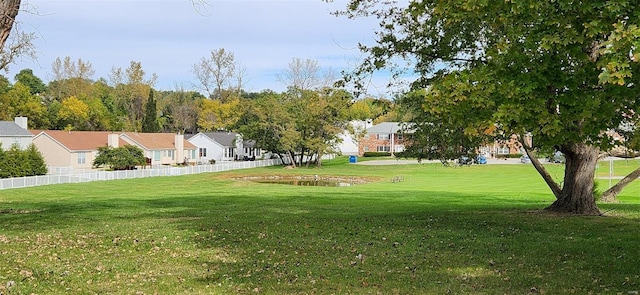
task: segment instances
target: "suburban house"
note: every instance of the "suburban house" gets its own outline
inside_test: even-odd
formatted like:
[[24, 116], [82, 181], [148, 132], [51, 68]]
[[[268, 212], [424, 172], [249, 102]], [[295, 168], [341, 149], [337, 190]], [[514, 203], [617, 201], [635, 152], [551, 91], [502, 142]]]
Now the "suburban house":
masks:
[[14, 145], [18, 145], [21, 149], [25, 149], [32, 143], [33, 135], [27, 128], [27, 117], [17, 117], [12, 121], [0, 121], [0, 141], [2, 149], [6, 150], [10, 149]]
[[353, 121], [349, 122], [351, 129], [353, 129], [355, 134], [352, 134], [352, 132], [345, 130], [339, 135], [340, 141], [337, 145], [337, 149], [341, 155], [359, 155], [359, 148], [358, 135], [364, 133], [367, 127], [371, 127], [371, 119], [366, 121]]
[[218, 132], [202, 132], [187, 136], [188, 141], [197, 147], [198, 151], [198, 155], [201, 162], [207, 163], [213, 160], [217, 162], [222, 161], [229, 161], [251, 159], [258, 158], [262, 156], [260, 149], [255, 149], [255, 141], [243, 140], [241, 135], [233, 132], [220, 131]]
[[[384, 122], [367, 128], [364, 137], [358, 142], [358, 155], [362, 155], [366, 152], [389, 152], [391, 154], [404, 151], [408, 140], [407, 135], [402, 132], [407, 123], [389, 122]], [[493, 143], [478, 148], [479, 153], [488, 157], [498, 157], [513, 154], [518, 154], [522, 153], [522, 144], [518, 141], [516, 136], [512, 136], [508, 141], [501, 142], [497, 141]], [[529, 135], [524, 138], [531, 145], [532, 138]]]
[[[69, 167], [75, 169], [91, 169], [94, 160], [98, 153], [98, 148], [109, 144], [110, 139], [118, 138], [118, 134], [113, 133], [109, 131], [76, 131], [54, 130], [32, 130], [33, 136], [33, 142], [44, 157], [44, 159], [48, 166], [57, 167]], [[117, 146], [118, 143], [111, 142], [111, 146]], [[119, 144], [124, 144], [121, 140]]]
[[247, 160], [247, 159], [252, 160], [254, 160], [262, 157], [264, 154], [262, 149], [256, 148], [256, 141], [254, 140], [242, 140], [242, 145], [239, 149], [239, 157], [242, 156], [242, 159]]
[[403, 134], [403, 128], [406, 128], [406, 123], [392, 122], [384, 122], [365, 129], [366, 133], [360, 140], [358, 146], [358, 155], [362, 155], [366, 152], [387, 152], [391, 154], [404, 151], [407, 139], [405, 134]]
[[184, 135], [180, 134], [166, 133], [147, 133], [125, 132], [120, 134], [120, 139], [127, 144], [135, 145], [143, 150], [144, 154], [150, 161], [149, 165], [172, 165], [185, 163], [194, 164], [198, 162], [197, 148], [188, 141], [184, 139]]
[[[522, 144], [518, 139], [516, 135], [512, 135], [508, 141], [497, 141], [491, 144], [480, 147], [478, 152], [483, 155], [487, 157], [503, 157], [512, 154], [523, 154], [523, 148]], [[532, 144], [532, 137], [529, 135], [525, 135], [525, 139], [530, 147]]]

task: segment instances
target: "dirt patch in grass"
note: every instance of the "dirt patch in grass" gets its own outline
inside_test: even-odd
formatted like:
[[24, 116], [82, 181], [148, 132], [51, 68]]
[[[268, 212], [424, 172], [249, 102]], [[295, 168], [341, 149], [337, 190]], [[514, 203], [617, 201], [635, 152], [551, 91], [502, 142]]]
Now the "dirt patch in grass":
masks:
[[4, 209], [0, 209], [0, 214], [22, 214], [37, 213], [42, 211], [44, 210], [38, 209], [16, 209], [6, 208]]
[[231, 179], [240, 180], [247, 180], [251, 181], [260, 180], [316, 180], [329, 181], [350, 183], [359, 184], [363, 184], [375, 181], [375, 179], [362, 177], [350, 176], [342, 176], [320, 175], [265, 175], [261, 176], [253, 175], [247, 175], [245, 176], [235, 176]]

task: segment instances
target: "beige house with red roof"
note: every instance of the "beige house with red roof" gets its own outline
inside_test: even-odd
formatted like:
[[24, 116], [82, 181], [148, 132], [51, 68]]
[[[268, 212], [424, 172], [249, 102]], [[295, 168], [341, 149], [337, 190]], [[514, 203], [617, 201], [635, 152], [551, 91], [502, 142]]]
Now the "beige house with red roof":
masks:
[[120, 135], [120, 139], [126, 142], [126, 144], [131, 144], [137, 146], [143, 150], [146, 157], [151, 159], [151, 165], [172, 165], [185, 162], [195, 164], [197, 161], [196, 146], [184, 139], [184, 135], [180, 134], [166, 133], [147, 133], [125, 132]]
[[91, 169], [94, 160], [98, 153], [98, 148], [106, 146], [117, 147], [127, 145], [134, 145], [139, 147], [144, 151], [145, 157], [151, 158], [151, 165], [171, 165], [184, 162], [185, 158], [190, 162], [197, 162], [196, 147], [184, 139], [182, 134], [164, 133], [136, 133], [132, 132], [116, 133], [109, 131], [75, 131], [53, 130], [31, 130], [34, 135], [33, 142], [44, 157], [46, 164], [53, 167], [70, 167], [74, 169]]
[[118, 136], [117, 134], [107, 131], [75, 131], [53, 130], [31, 130], [34, 135], [33, 143], [43, 155], [45, 161], [48, 166], [59, 167], [70, 167], [76, 169], [91, 169], [94, 160], [98, 152], [98, 148], [108, 145], [109, 141], [109, 135]]

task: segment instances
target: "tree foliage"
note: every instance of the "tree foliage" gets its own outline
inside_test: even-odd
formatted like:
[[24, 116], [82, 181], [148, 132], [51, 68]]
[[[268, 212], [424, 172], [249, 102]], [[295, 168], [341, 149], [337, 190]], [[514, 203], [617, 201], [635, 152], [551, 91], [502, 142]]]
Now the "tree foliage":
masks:
[[142, 128], [142, 132], [150, 133], [154, 133], [159, 131], [160, 127], [158, 122], [157, 113], [157, 107], [156, 102], [154, 98], [154, 90], [150, 88], [148, 98], [145, 109], [145, 114], [143, 119]]
[[34, 144], [30, 144], [25, 150], [21, 150], [18, 145], [14, 145], [5, 151], [0, 144], [0, 178], [22, 177], [29, 176], [43, 175], [47, 173], [47, 167], [43, 157]]
[[94, 160], [93, 165], [94, 168], [103, 167], [108, 167], [114, 170], [131, 170], [138, 166], [146, 164], [146, 159], [142, 150], [136, 146], [130, 145], [126, 145], [121, 147], [116, 148], [105, 146], [98, 148], [98, 154]]
[[[605, 134], [629, 121], [638, 122], [638, 75], [632, 75], [638, 71], [638, 26], [640, 10], [634, 1], [623, 0], [609, 1], [536, 1], [530, 0], [497, 2], [466, 0], [453, 2], [433, 1], [409, 1], [405, 7], [384, 1], [370, 0], [352, 0], [342, 14], [352, 17], [367, 15], [379, 18], [381, 27], [376, 34], [376, 45], [360, 47], [368, 56], [353, 75], [347, 75], [346, 80], [360, 85], [358, 78], [373, 71], [385, 68], [398, 75], [408, 68], [396, 66], [405, 62], [416, 76], [411, 88], [420, 92], [411, 94], [403, 99], [412, 109], [417, 150], [430, 152], [439, 145], [453, 145], [441, 151], [457, 150], [466, 152], [488, 138], [498, 139], [528, 133], [532, 135], [537, 148], [556, 149], [564, 153], [567, 158], [563, 186], [553, 180], [535, 157], [533, 149], [525, 145], [534, 165], [558, 199], [547, 209], [582, 214], [600, 214], [592, 195], [594, 169], [599, 151], [611, 148], [616, 142]], [[438, 137], [434, 129], [449, 135]]]

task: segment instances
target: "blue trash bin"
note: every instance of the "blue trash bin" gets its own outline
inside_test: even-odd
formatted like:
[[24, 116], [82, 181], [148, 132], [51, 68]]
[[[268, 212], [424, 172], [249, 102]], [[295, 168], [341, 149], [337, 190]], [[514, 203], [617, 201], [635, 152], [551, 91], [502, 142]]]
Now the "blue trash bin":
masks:
[[357, 156], [351, 155], [353, 156], [349, 156], [349, 163], [357, 163]]

